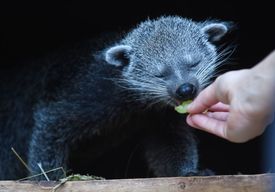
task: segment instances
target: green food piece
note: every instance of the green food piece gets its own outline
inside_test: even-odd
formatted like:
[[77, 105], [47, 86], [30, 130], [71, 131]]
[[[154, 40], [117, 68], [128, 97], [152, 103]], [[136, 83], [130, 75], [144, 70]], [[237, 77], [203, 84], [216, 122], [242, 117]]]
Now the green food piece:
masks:
[[181, 105], [175, 107], [175, 109], [178, 113], [183, 114], [187, 113], [187, 109], [188, 105], [192, 102], [192, 100], [189, 100], [182, 102]]

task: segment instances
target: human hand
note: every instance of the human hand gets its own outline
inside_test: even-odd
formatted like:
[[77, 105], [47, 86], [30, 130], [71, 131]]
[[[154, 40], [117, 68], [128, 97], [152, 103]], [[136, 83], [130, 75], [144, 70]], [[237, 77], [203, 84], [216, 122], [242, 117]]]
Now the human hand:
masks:
[[[217, 78], [216, 81], [201, 92], [188, 108], [188, 112], [190, 113], [187, 118], [187, 123], [191, 126], [211, 133], [233, 142], [245, 142], [263, 133], [267, 125], [272, 122], [274, 115], [275, 71], [275, 52], [274, 52], [252, 69], [241, 70], [229, 72]], [[207, 109], [208, 111], [204, 113]]]

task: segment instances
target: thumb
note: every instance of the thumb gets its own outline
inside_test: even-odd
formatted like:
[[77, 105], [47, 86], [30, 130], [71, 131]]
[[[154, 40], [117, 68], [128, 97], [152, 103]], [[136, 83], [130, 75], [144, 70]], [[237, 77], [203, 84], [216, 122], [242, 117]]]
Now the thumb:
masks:
[[219, 101], [216, 95], [216, 82], [214, 82], [202, 91], [189, 106], [188, 105], [187, 111], [192, 114], [201, 113], [203, 112], [215, 104], [219, 102]]

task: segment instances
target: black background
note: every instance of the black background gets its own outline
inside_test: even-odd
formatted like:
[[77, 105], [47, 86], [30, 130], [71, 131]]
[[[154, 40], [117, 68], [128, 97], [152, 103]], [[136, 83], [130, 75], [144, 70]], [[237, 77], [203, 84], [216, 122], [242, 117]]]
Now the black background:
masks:
[[234, 40], [238, 39], [238, 44], [237, 57], [243, 67], [247, 67], [253, 65], [260, 60], [274, 48], [274, 33], [272, 17], [274, 14], [271, 5], [264, 1], [251, 2], [242, 4], [232, 1], [199, 1], [193, 0], [147, 1], [139, 1], [54, 1], [4, 1], [0, 4], [1, 34], [1, 46], [7, 66], [13, 60], [36, 56], [51, 50], [60, 45], [72, 41], [90, 37], [103, 31], [126, 29], [135, 25], [142, 20], [149, 18], [154, 18], [161, 15], [179, 15], [197, 20], [203, 20], [207, 18], [213, 18], [234, 21], [238, 28], [236, 37]]
[[[141, 21], [148, 18], [154, 18], [163, 15], [179, 15], [197, 20], [203, 20], [210, 18], [233, 21], [237, 27], [235, 31], [229, 36], [227, 40], [236, 44], [237, 48], [233, 56], [237, 64], [234, 68], [247, 68], [253, 66], [274, 49], [275, 37], [275, 33], [272, 25], [274, 25], [272, 6], [263, 1], [258, 1], [254, 3], [249, 2], [242, 5], [238, 2], [230, 1], [225, 2], [203, 1], [172, 0], [166, 1], [100, 1], [92, 1], [2, 1], [0, 8], [0, 17], [1, 21], [0, 25], [1, 56], [0, 61], [1, 69], [6, 68], [15, 68], [21, 65], [25, 59], [33, 59], [44, 55], [65, 44], [91, 37], [105, 31], [110, 31], [123, 29], [127, 29], [134, 26]], [[268, 170], [268, 166], [263, 166], [263, 146], [265, 135], [244, 144], [233, 144], [205, 133], [198, 132], [198, 136], [201, 140], [200, 145], [200, 152], [202, 165], [213, 169], [217, 174], [258, 173], [264, 172]], [[115, 166], [109, 160], [101, 161], [107, 167]], [[115, 163], [115, 158], [111, 160]]]

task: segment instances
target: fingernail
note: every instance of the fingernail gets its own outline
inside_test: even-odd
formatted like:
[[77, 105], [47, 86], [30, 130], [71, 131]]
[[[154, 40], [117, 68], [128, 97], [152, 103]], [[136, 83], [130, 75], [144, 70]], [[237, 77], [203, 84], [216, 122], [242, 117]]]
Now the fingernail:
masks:
[[191, 102], [187, 107], [187, 110], [188, 112], [192, 109], [193, 105]]

